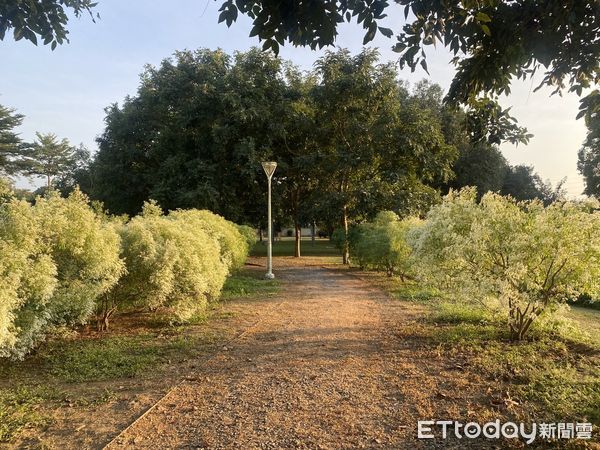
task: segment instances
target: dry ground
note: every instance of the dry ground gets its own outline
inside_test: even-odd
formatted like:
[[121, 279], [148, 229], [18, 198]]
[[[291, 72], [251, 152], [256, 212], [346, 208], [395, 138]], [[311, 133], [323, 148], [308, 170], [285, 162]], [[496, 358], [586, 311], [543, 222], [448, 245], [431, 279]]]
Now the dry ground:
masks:
[[[318, 259], [294, 261], [290, 258], [278, 258], [276, 274], [284, 283], [282, 293], [264, 313], [259, 322], [234, 341], [222, 348], [218, 355], [192, 372], [189, 379], [169, 392], [152, 410], [113, 440], [107, 448], [208, 448], [212, 449], [339, 448], [419, 448], [426, 444], [416, 439], [416, 419], [475, 418], [481, 420], [490, 415], [489, 386], [475, 376], [465, 377], [460, 370], [462, 366], [418, 339], [418, 318], [423, 314], [419, 307], [393, 301], [383, 292], [345, 270], [322, 266]], [[468, 443], [447, 443], [446, 447], [466, 448]], [[426, 442], [431, 447], [445, 446], [443, 442]], [[478, 441], [473, 447], [481, 448], [486, 444]]]

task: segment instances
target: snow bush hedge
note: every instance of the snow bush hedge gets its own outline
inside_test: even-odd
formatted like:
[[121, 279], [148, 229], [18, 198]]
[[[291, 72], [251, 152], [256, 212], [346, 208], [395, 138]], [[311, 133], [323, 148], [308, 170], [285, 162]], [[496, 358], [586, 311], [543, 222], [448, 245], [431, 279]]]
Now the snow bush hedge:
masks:
[[118, 228], [122, 241], [122, 256], [126, 262], [127, 272], [113, 291], [103, 307], [103, 315], [108, 315], [118, 307], [153, 310], [159, 307], [169, 307], [175, 322], [185, 322], [205, 309], [209, 302], [218, 299], [225, 280], [229, 273], [243, 265], [248, 255], [248, 242], [234, 224], [206, 210], [179, 210], [165, 216], [155, 203], [146, 203], [144, 213]]
[[536, 318], [553, 310], [561, 303], [582, 293], [600, 295], [600, 205], [597, 201], [581, 202], [557, 202], [545, 208], [540, 201], [517, 202], [512, 199], [488, 192], [478, 204], [475, 190], [470, 188], [457, 192], [451, 192], [441, 204], [432, 208], [423, 226], [408, 234], [421, 275], [462, 301], [478, 302], [502, 315], [507, 322], [513, 339], [522, 340]]
[[56, 192], [37, 199], [34, 205], [15, 199], [8, 184], [0, 184], [0, 357], [22, 358], [57, 327], [72, 327], [86, 323], [97, 314], [99, 329], [107, 329], [109, 317], [119, 308], [142, 309], [170, 308], [175, 322], [186, 321], [219, 297], [227, 275], [244, 264], [252, 238], [252, 233], [208, 211], [191, 210], [174, 212], [166, 217], [155, 203], [147, 203], [142, 214], [127, 222], [98, 213], [102, 209], [90, 207], [88, 199], [78, 190], [67, 198], [61, 198]]
[[350, 250], [352, 261], [362, 268], [385, 271], [390, 276], [396, 274], [403, 278], [412, 277], [412, 270], [411, 249], [406, 240], [408, 231], [420, 224], [419, 218], [408, 218], [401, 220], [393, 211], [381, 211], [372, 222], [357, 225], [357, 231], [350, 236]]
[[235, 270], [243, 266], [247, 258], [249, 250], [248, 240], [241, 233], [237, 225], [229, 221], [218, 215], [206, 210], [178, 210], [170, 213], [168, 219], [184, 223], [196, 230], [202, 230], [218, 242], [220, 249], [222, 260], [229, 270]]
[[94, 314], [97, 299], [108, 292], [117, 282], [124, 270], [124, 266], [119, 257], [120, 241], [112, 226], [99, 220], [89, 206], [86, 197], [77, 190], [66, 199], [52, 193], [48, 198], [38, 198], [34, 206], [15, 199], [5, 199], [0, 206], [0, 356], [21, 358], [28, 352], [54, 328], [60, 326], [71, 326], [84, 323]]

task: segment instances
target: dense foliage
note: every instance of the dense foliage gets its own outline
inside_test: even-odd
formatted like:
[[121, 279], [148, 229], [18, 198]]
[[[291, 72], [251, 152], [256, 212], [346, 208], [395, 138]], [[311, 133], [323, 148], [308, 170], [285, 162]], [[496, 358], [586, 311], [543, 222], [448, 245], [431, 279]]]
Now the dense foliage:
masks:
[[[400, 63], [414, 69], [420, 65], [427, 72], [426, 51], [428, 46], [441, 44], [453, 52], [457, 71], [447, 97], [450, 103], [466, 103], [475, 109], [473, 117], [483, 118], [490, 124], [499, 125], [497, 136], [503, 139], [503, 129], [510, 131], [509, 116], [487, 98], [476, 98], [479, 94], [497, 95], [509, 92], [512, 78], [529, 78], [542, 67], [545, 71], [541, 84], [555, 87], [557, 92], [563, 89], [567, 80], [571, 90], [581, 95], [584, 89], [597, 85], [600, 75], [600, 49], [597, 44], [600, 27], [600, 7], [597, 1], [527, 0], [517, 2], [505, 0], [455, 0], [442, 2], [435, 0], [398, 0], [393, 7], [385, 0], [340, 2], [330, 0], [318, 3], [304, 3], [249, 0], [223, 0], [220, 19], [230, 25], [238, 18], [238, 11], [250, 17], [254, 25], [250, 34], [264, 40], [264, 47], [276, 51], [286, 40], [296, 45], [307, 45], [313, 48], [333, 45], [339, 23], [355, 21], [365, 28], [364, 44], [371, 41], [378, 32], [389, 37], [394, 36], [394, 30], [378, 25], [387, 18], [386, 9], [395, 7], [402, 8], [407, 22], [398, 33], [393, 49], [401, 54]], [[582, 113], [600, 109], [599, 95], [589, 95], [582, 102]]]
[[600, 111], [586, 118], [588, 130], [585, 142], [579, 152], [578, 165], [579, 172], [583, 175], [585, 184], [584, 193], [590, 196], [594, 196], [600, 199]]
[[102, 311], [103, 319], [102, 327], [107, 327], [109, 318], [116, 308], [143, 309], [155, 310], [160, 307], [170, 307], [173, 312], [175, 321], [184, 321], [205, 308], [209, 301], [217, 299], [228, 273], [228, 266], [221, 256], [219, 242], [204, 229], [195, 227], [185, 221], [163, 216], [161, 211], [153, 205], [148, 204], [143, 213], [120, 227], [119, 232], [122, 238], [122, 255], [126, 263], [127, 273], [108, 297]]
[[244, 263], [253, 237], [247, 228], [241, 228], [208, 211], [177, 211], [166, 217], [155, 203], [146, 203], [143, 214], [128, 221], [110, 217], [90, 206], [86, 197], [76, 189], [68, 198], [62, 198], [54, 191], [36, 199], [34, 205], [15, 198], [7, 182], [0, 184], [0, 357], [21, 358], [58, 327], [73, 327], [84, 324], [97, 315], [99, 329], [107, 329], [110, 317], [119, 309], [138, 310], [154, 310], [163, 306], [175, 322], [185, 321], [203, 310], [209, 302], [218, 299], [226, 277]]
[[600, 293], [600, 213], [598, 202], [581, 203], [557, 202], [545, 208], [540, 201], [520, 202], [488, 192], [478, 204], [475, 189], [466, 189], [457, 193], [451, 192], [442, 204], [431, 209], [424, 224], [409, 234], [419, 272], [427, 279], [454, 294], [456, 298], [477, 302], [505, 316], [514, 339], [523, 339], [536, 318], [549, 312], [558, 304], [583, 292], [596, 296]]
[[111, 226], [100, 221], [88, 205], [87, 200], [81, 193], [75, 192], [65, 200], [55, 194], [45, 198], [39, 198], [34, 206], [24, 201], [12, 199], [0, 204], [0, 278], [0, 356], [21, 357], [30, 350], [55, 327], [83, 324], [94, 314], [97, 300], [114, 286], [123, 272], [124, 267], [119, 255], [120, 238]]
[[263, 205], [264, 179], [260, 163], [271, 156], [272, 149], [278, 146], [273, 142], [280, 133], [279, 118], [283, 115], [282, 82], [279, 78], [282, 62], [258, 51], [237, 54], [232, 58], [220, 51], [201, 50], [194, 52], [177, 52], [173, 60], [164, 60], [159, 68], [147, 67], [136, 97], [126, 98], [121, 106], [113, 105], [107, 109], [106, 129], [98, 140], [99, 151], [92, 165], [92, 197], [101, 200], [112, 213], [137, 214], [147, 198], [153, 198], [166, 210], [181, 208], [208, 209], [238, 223], [252, 223], [258, 216], [258, 207]]
[[19, 173], [28, 176], [45, 177], [47, 189], [51, 187], [55, 178], [64, 175], [73, 170], [77, 161], [77, 149], [71, 145], [67, 139], [63, 139], [59, 140], [55, 134], [51, 133], [42, 134], [38, 132], [33, 143], [23, 145], [18, 153], [18, 158], [14, 161]]
[[398, 81], [398, 73], [393, 64], [379, 64], [377, 51], [366, 50], [354, 56], [345, 50], [329, 52], [317, 62], [314, 72], [306, 74], [266, 53], [254, 50], [229, 57], [221, 51], [180, 52], [157, 68], [147, 67], [137, 95], [107, 109], [106, 130], [98, 140], [100, 149], [90, 168], [90, 196], [103, 202], [112, 213], [136, 214], [146, 199], [153, 198], [167, 211], [179, 208], [209, 209], [235, 222], [263, 226], [266, 182], [259, 162], [273, 158], [280, 163], [275, 176], [274, 203], [275, 217], [280, 221], [292, 219], [296, 227], [317, 221], [324, 226], [372, 218], [381, 209], [424, 212], [439, 198], [435, 186], [449, 179], [456, 152], [453, 144], [448, 143], [443, 129], [445, 117], [417, 102], [418, 92], [412, 93]]
[[1, 105], [0, 106], [0, 176], [13, 175], [16, 170], [14, 163], [14, 158], [20, 148], [21, 140], [15, 130], [23, 122], [23, 115], [17, 113], [13, 110]]
[[412, 266], [411, 249], [406, 238], [409, 231], [420, 224], [420, 219], [410, 217], [402, 220], [394, 213], [390, 211], [383, 211], [378, 214], [373, 222], [366, 223], [358, 225], [356, 230], [350, 236], [350, 249], [352, 257], [352, 262], [365, 269], [385, 271], [390, 276], [396, 274], [403, 280], [414, 277]]

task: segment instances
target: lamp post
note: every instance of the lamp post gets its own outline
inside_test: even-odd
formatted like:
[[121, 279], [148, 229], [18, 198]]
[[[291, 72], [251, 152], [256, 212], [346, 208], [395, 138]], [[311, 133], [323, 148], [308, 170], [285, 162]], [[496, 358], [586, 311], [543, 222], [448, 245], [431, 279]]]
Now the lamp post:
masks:
[[277, 162], [263, 162], [262, 166], [268, 179], [268, 232], [267, 255], [267, 272], [265, 276], [266, 279], [274, 279], [274, 275], [272, 272], [272, 226], [271, 203], [271, 182], [273, 174], [277, 166]]

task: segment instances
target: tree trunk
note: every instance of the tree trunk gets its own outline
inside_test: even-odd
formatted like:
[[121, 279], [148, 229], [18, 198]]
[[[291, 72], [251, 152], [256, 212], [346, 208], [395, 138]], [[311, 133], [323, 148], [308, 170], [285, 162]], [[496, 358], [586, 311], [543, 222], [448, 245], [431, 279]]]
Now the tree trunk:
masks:
[[262, 244], [263, 240], [264, 240], [262, 227], [259, 227], [259, 240]]
[[349, 264], [349, 244], [348, 239], [349, 229], [347, 209], [347, 205], [344, 205], [343, 210], [343, 221], [344, 235], [343, 252], [342, 257], [343, 255], [343, 264], [345, 265]]
[[295, 222], [295, 257], [300, 257], [301, 255], [301, 232], [302, 232], [301, 228], [301, 224], [297, 222]]
[[311, 243], [314, 247], [315, 242], [316, 226], [315, 222], [313, 219], [311, 226]]

